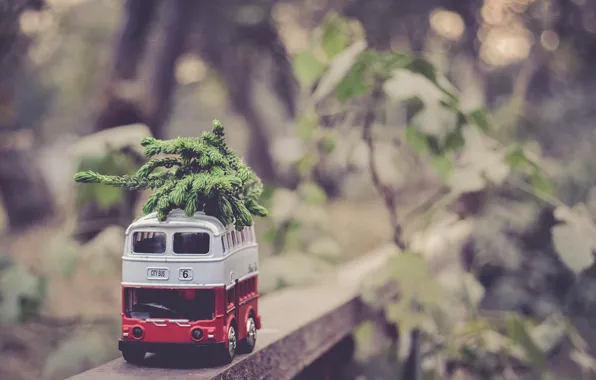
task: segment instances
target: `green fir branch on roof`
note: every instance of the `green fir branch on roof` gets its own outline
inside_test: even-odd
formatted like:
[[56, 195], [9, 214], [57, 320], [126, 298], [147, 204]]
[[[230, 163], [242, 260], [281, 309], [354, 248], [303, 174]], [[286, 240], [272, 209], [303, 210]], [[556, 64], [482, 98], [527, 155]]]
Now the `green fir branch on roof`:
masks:
[[152, 137], [143, 138], [140, 143], [145, 149], [144, 154], [150, 159], [134, 175], [116, 176], [109, 176], [90, 171], [75, 173], [74, 180], [80, 183], [98, 183], [134, 191], [147, 189], [154, 190], [142, 210], [145, 214], [156, 212], [159, 220], [164, 221], [172, 209], [182, 209], [188, 217], [200, 211], [217, 218], [225, 225], [234, 224], [238, 230], [253, 224], [253, 216], [267, 216], [267, 210], [258, 202], [263, 190], [262, 181], [240, 158], [226, 143], [224, 129], [220, 122], [215, 119], [212, 132], [205, 132], [198, 138], [178, 138], [170, 140], [158, 140]]

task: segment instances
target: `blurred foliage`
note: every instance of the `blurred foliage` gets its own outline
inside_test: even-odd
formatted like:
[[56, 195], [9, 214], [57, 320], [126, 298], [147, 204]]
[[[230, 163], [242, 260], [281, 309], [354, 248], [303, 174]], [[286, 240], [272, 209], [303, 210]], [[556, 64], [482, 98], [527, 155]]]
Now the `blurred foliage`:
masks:
[[114, 323], [113, 326], [92, 326], [92, 328], [80, 328], [76, 330], [61, 342], [60, 346], [49, 355], [42, 371], [42, 379], [47, 380], [60, 380], [102, 364], [114, 358], [116, 353], [116, 349], [113, 344], [111, 336], [117, 335], [119, 331], [118, 323]]
[[0, 325], [5, 325], [25, 321], [30, 317], [37, 314], [37, 313], [46, 293], [46, 279], [33, 273], [26, 266], [14, 262], [6, 256], [0, 256]]
[[[374, 120], [383, 120], [383, 108], [402, 108], [406, 116], [404, 125], [382, 127], [399, 129], [405, 142], [434, 168], [448, 190], [443, 197], [452, 201], [463, 195], [507, 186], [511, 186], [555, 207], [554, 215], [558, 221], [552, 229], [553, 245], [562, 263], [578, 275], [594, 264], [594, 221], [582, 211], [582, 205], [570, 207], [554, 197], [553, 186], [542, 167], [542, 158], [522, 146], [503, 142], [496, 132], [495, 124], [486, 109], [462, 110], [458, 92], [428, 60], [406, 52], [378, 51], [369, 48], [358, 33], [345, 33], [343, 38], [325, 31], [346, 28], [351, 24], [332, 14], [325, 21], [311, 42], [310, 50], [298, 53], [294, 58], [294, 70], [301, 83], [310, 92], [310, 100], [298, 124], [303, 137], [312, 138], [324, 114], [336, 112], [364, 115], [364, 136], [371, 135], [370, 129], [381, 127]], [[418, 364], [438, 378], [443, 378], [447, 361], [458, 361], [483, 376], [494, 376], [521, 363], [537, 373], [546, 371], [547, 356], [564, 336], [572, 333], [563, 317], [557, 312], [538, 324], [524, 316], [513, 312], [496, 318], [484, 316], [478, 308], [484, 289], [472, 275], [461, 273], [446, 279], [437, 279], [430, 274], [428, 264], [422, 256], [407, 249], [408, 243], [401, 243], [401, 227], [398, 223], [392, 191], [377, 178], [376, 187], [384, 198], [395, 229], [396, 243], [406, 249], [376, 277], [368, 300], [373, 304], [380, 302], [378, 289], [395, 282], [399, 287], [400, 300], [384, 307], [387, 318], [399, 326], [401, 338], [416, 330], [423, 335], [424, 346], [431, 358]], [[376, 177], [374, 141], [369, 142], [372, 175]], [[335, 44], [345, 49], [328, 49]]]

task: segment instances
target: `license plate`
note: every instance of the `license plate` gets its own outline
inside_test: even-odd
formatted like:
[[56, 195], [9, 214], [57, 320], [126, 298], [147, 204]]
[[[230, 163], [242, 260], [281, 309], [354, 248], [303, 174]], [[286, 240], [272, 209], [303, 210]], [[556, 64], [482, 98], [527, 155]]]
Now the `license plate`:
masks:
[[167, 268], [148, 268], [147, 271], [147, 279], [154, 280], [168, 280], [169, 278], [169, 269]]

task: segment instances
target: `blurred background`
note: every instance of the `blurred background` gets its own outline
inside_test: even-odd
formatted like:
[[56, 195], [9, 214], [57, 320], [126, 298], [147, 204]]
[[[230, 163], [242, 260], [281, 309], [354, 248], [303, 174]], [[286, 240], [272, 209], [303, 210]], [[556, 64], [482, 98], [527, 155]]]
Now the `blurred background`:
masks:
[[[394, 242], [422, 254], [433, 273], [456, 273], [463, 268], [481, 294], [473, 310], [513, 312], [532, 326], [561, 311], [582, 331], [547, 364], [556, 378], [590, 378], [596, 365], [588, 350], [596, 339], [589, 322], [596, 307], [593, 259], [596, 206], [595, 120], [596, 114], [596, 0], [231, 0], [225, 1], [91, 0], [2, 0], [0, 10], [0, 379], [62, 379], [119, 356], [114, 338], [119, 334], [121, 249], [126, 226], [140, 214], [146, 194], [132, 194], [97, 185], [77, 186], [71, 178], [77, 170], [90, 169], [114, 175], [131, 174], [145, 162], [139, 144], [141, 137], [201, 136], [216, 118], [224, 123], [228, 143], [243, 156], [265, 183], [264, 201], [271, 217], [256, 220], [261, 247], [260, 291], [263, 295], [287, 287], [311, 283], [343, 263]], [[506, 156], [505, 174], [499, 157], [488, 154], [492, 147], [470, 137], [446, 162], [418, 152], [411, 134], [404, 138], [414, 104], [394, 101], [401, 96], [426, 101], [438, 90], [410, 75], [394, 76], [385, 83], [391, 102], [372, 97], [382, 109], [371, 138], [361, 127], [368, 122], [367, 83], [352, 83], [331, 95], [330, 84], [345, 65], [352, 68], [357, 41], [366, 41], [370, 50], [423, 58], [457, 94], [462, 113], [483, 109], [476, 121], [491, 128], [483, 136], [524, 154]], [[356, 332], [357, 352], [345, 378], [394, 378], [408, 351], [367, 324]], [[472, 359], [492, 362], [474, 373], [482, 378], [519, 378], [499, 349], [495, 357], [486, 349]], [[583, 217], [581, 227], [553, 230], [558, 209], [572, 210]], [[416, 123], [429, 136], [446, 125], [445, 115], [435, 109]], [[522, 156], [540, 167], [541, 176], [513, 173]], [[467, 159], [485, 165], [475, 174], [452, 171]], [[447, 379], [447, 373], [426, 362], [424, 372]], [[441, 365], [464, 358], [446, 352]]]

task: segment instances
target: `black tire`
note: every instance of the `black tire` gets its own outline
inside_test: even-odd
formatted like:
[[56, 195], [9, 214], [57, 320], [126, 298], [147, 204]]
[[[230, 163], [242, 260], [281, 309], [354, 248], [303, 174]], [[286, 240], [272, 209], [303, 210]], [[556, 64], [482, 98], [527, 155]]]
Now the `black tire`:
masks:
[[125, 361], [129, 363], [138, 365], [143, 363], [146, 353], [146, 352], [142, 350], [136, 349], [127, 348], [122, 350], [122, 355]]
[[246, 327], [247, 335], [245, 339], [240, 342], [240, 348], [243, 353], [250, 353], [254, 351], [256, 344], [257, 336], [257, 332], [256, 321], [252, 313], [247, 320]]
[[224, 349], [223, 358], [224, 363], [230, 363], [234, 359], [237, 347], [237, 330], [235, 324], [231, 324], [228, 330], [228, 347]]

